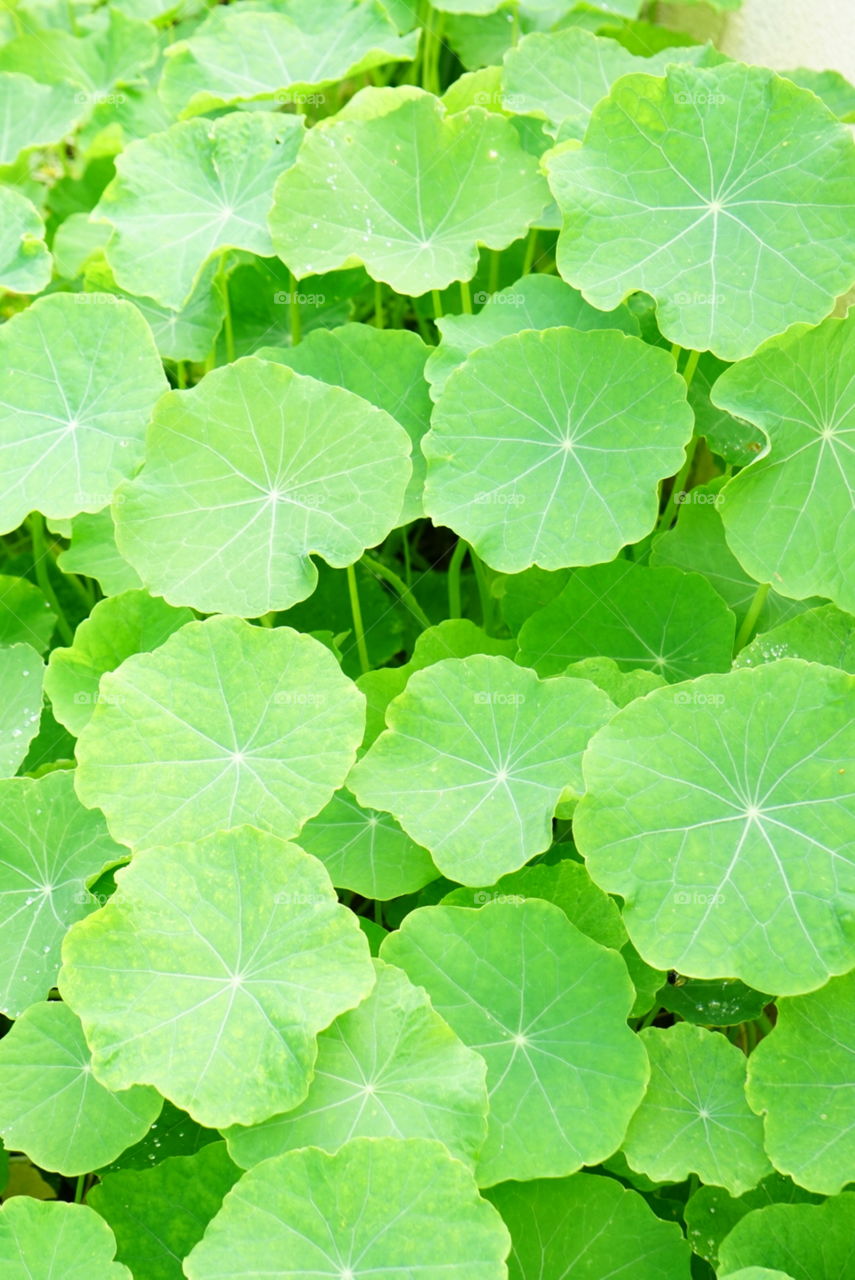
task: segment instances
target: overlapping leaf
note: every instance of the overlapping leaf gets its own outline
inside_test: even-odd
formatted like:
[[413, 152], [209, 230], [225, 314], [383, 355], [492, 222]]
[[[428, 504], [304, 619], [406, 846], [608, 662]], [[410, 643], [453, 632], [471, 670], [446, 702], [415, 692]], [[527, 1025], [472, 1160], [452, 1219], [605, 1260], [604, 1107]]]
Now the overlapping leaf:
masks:
[[9, 647], [0, 647], [0, 777], [13, 777], [26, 755], [31, 741], [38, 732], [42, 709], [42, 684], [44, 676], [44, 666], [39, 656], [29, 643], [19, 643]]
[[831, 666], [855, 675], [855, 618], [829, 604], [802, 613], [759, 635], [737, 655], [734, 665], [738, 667], [753, 666], [787, 657], [794, 657]]
[[51, 257], [44, 240], [44, 226], [41, 216], [29, 200], [10, 188], [0, 187], [0, 288], [23, 294], [38, 294], [48, 283], [51, 276]]
[[756, 1210], [743, 1217], [722, 1244], [720, 1251], [720, 1275], [727, 1276], [741, 1268], [771, 1268], [773, 1272], [780, 1267], [795, 1280], [847, 1280], [852, 1268], [851, 1242], [855, 1228], [855, 1194], [844, 1194], [819, 1205], [795, 1204], [779, 1204]]
[[72, 86], [66, 83], [51, 85], [39, 83], [30, 76], [0, 69], [0, 166], [12, 165], [22, 154], [40, 146], [57, 143], [71, 131], [85, 112], [85, 104], [81, 104]]
[[96, 1212], [85, 1205], [35, 1199], [28, 1196], [20, 1195], [6, 1201], [0, 1209], [0, 1253], [10, 1280], [132, 1280], [131, 1273], [125, 1266], [115, 1261], [116, 1241], [108, 1226]]

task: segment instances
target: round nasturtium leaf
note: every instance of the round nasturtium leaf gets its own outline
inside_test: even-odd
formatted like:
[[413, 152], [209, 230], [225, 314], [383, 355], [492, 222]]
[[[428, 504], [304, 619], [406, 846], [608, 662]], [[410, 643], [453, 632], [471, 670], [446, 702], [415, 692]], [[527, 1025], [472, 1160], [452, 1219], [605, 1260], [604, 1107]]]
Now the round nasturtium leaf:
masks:
[[117, 175], [104, 192], [91, 216], [111, 223], [115, 231], [105, 253], [119, 285], [130, 292], [177, 309], [187, 301], [208, 259], [228, 248], [240, 248], [266, 257], [274, 254], [267, 223], [276, 177], [293, 163], [305, 132], [302, 119], [295, 115], [259, 111], [234, 112], [214, 120], [189, 120], [132, 143], [116, 159]]
[[742, 1268], [736, 1272], [730, 1272], [722, 1280], [793, 1280], [789, 1273], [776, 1269], [771, 1269], [764, 1267], [752, 1267]]
[[56, 980], [62, 938], [71, 924], [92, 912], [99, 903], [87, 887], [107, 868], [120, 862], [128, 853], [110, 838], [102, 814], [84, 809], [75, 795], [72, 771], [59, 769], [39, 779], [15, 778], [0, 781], [0, 1011], [13, 1018], [47, 995]]
[[414, 982], [425, 987], [434, 1006], [463, 1040], [486, 1059], [490, 1106], [488, 1134], [478, 1167], [479, 1184], [487, 1186], [506, 1180], [564, 1176], [608, 1157], [621, 1145], [630, 1118], [642, 1098], [649, 1073], [646, 1051], [625, 1023], [635, 995], [623, 959], [577, 930], [558, 906], [534, 898], [521, 903], [492, 902], [478, 910], [442, 906], [421, 908], [407, 915], [400, 930], [388, 936], [381, 949], [382, 958], [403, 968]]
[[757, 1187], [737, 1198], [732, 1197], [722, 1188], [700, 1186], [689, 1198], [683, 1211], [687, 1237], [695, 1253], [715, 1267], [718, 1263], [718, 1250], [737, 1222], [752, 1210], [780, 1203], [821, 1203], [821, 1198], [798, 1187], [792, 1181], [776, 1172], [766, 1177]]
[[[653, 568], [620, 559], [612, 563], [577, 569], [559, 595], [542, 609], [530, 615], [520, 630], [518, 660], [544, 676], [565, 672], [569, 664], [603, 655], [614, 659], [623, 672], [641, 668], [675, 683], [711, 671], [729, 671], [734, 644], [735, 618], [714, 589], [701, 575], [668, 567]], [[698, 618], [704, 618], [704, 627], [698, 627]]]
[[658, 482], [681, 467], [694, 416], [686, 401], [686, 386], [668, 352], [649, 346], [636, 337], [609, 330], [583, 332], [562, 326], [539, 332], [523, 331], [474, 352], [447, 382], [422, 445], [429, 463], [424, 504], [434, 523], [446, 525], [468, 541], [492, 568], [512, 574], [536, 564], [547, 570], [610, 561], [625, 544], [636, 542], [651, 530], [658, 515]]
[[811, 1191], [834, 1196], [855, 1178], [855, 972], [848, 973], [810, 994], [780, 1001], [775, 1029], [761, 1041], [749, 1059], [748, 1099], [754, 1109], [765, 1116], [765, 1145], [776, 1168]]
[[135, 847], [191, 839], [246, 822], [283, 837], [295, 835], [306, 820], [324, 807], [350, 769], [364, 729], [364, 699], [323, 643], [287, 628], [257, 628], [239, 619], [220, 616], [182, 626], [155, 653], [134, 655], [101, 678], [99, 702], [78, 740], [77, 790], [84, 804], [102, 809], [116, 838]]
[[678, 1015], [688, 1023], [709, 1027], [734, 1026], [759, 1019], [768, 1005], [774, 1001], [772, 996], [752, 989], [737, 979], [696, 979], [673, 974], [673, 980], [665, 983], [658, 994], [661, 1007]]
[[473, 1165], [486, 1137], [488, 1104], [483, 1057], [464, 1045], [431, 1006], [428, 996], [399, 969], [376, 960], [377, 981], [373, 990], [358, 1008], [344, 1014], [319, 1036], [315, 1073], [306, 1098], [296, 1109], [252, 1127], [230, 1129], [225, 1134], [233, 1159], [246, 1168], [287, 1151], [310, 1146], [333, 1152], [354, 1137], [432, 1138], [442, 1142], [449, 1152], [464, 1163]]
[[663, 77], [624, 75], [594, 110], [582, 146], [558, 147], [546, 163], [553, 192], [565, 216], [558, 248], [558, 270], [595, 305], [608, 310], [636, 289], [656, 298], [658, 327], [668, 340], [698, 351], [710, 349], [726, 361], [749, 356], [760, 343], [798, 321], [819, 323], [855, 278], [855, 248], [849, 208], [855, 172], [855, 150], [850, 133], [813, 94], [763, 68], [730, 62], [708, 69], [671, 65]]
[[695, 1172], [704, 1184], [723, 1186], [735, 1197], [753, 1188], [772, 1169], [764, 1151], [762, 1121], [750, 1108], [745, 1096], [746, 1059], [741, 1050], [720, 1033], [683, 1022], [666, 1029], [651, 1026], [640, 1032], [651, 1063], [651, 1075], [646, 1094], [630, 1123], [622, 1150], [631, 1168], [657, 1182], [681, 1182]]
[[240, 1171], [229, 1158], [224, 1142], [214, 1142], [190, 1156], [173, 1156], [150, 1168], [123, 1170], [105, 1175], [87, 1194], [87, 1201], [106, 1221], [116, 1236], [118, 1259], [130, 1266], [137, 1280], [184, 1280], [180, 1262], [201, 1238], [208, 1223], [221, 1206], [223, 1197], [240, 1175]]
[[367, 995], [375, 981], [367, 944], [352, 913], [339, 904], [323, 866], [295, 846], [247, 826], [189, 844], [145, 850], [116, 876], [117, 896], [66, 935], [58, 987], [83, 1024], [96, 1077], [109, 1088], [120, 1091], [136, 1083], [150, 1084], [204, 1125], [252, 1124], [297, 1105], [306, 1095], [316, 1056], [316, 1033]]
[[123, 1265], [115, 1261], [116, 1241], [107, 1223], [92, 1209], [85, 1205], [53, 1200], [44, 1201], [25, 1195], [17, 1195], [7, 1200], [0, 1208], [0, 1257], [3, 1267], [3, 1280], [132, 1280], [131, 1272]]
[[88, 109], [69, 83], [51, 85], [40, 83], [28, 75], [2, 70], [0, 77], [0, 166], [12, 166], [23, 152], [39, 147], [60, 142], [65, 135], [70, 133]]
[[352, 323], [332, 330], [317, 329], [295, 346], [288, 348], [262, 348], [256, 354], [261, 358], [285, 364], [297, 372], [355, 393], [390, 415], [406, 430], [411, 442], [413, 471], [397, 522], [403, 524], [422, 516], [425, 461], [419, 444], [429, 426], [432, 405], [425, 377], [425, 362], [431, 350], [418, 335], [407, 330], [379, 329], [369, 325]]
[[437, 877], [438, 873], [428, 853], [406, 834], [390, 814], [379, 810], [362, 808], [347, 789], [343, 788], [335, 794], [326, 807], [303, 827], [299, 835], [301, 847], [324, 863], [334, 884], [338, 887], [356, 892], [367, 898], [384, 900], [415, 892]]
[[4, 532], [17, 528], [33, 509], [52, 519], [66, 519], [83, 511], [96, 512], [109, 505], [115, 485], [132, 472], [142, 457], [142, 441], [153, 404], [168, 386], [150, 331], [140, 314], [130, 303], [95, 294], [54, 294], [39, 299], [0, 328], [0, 465], [5, 476], [0, 504], [0, 528]]
[[854, 678], [834, 669], [791, 658], [768, 665], [708, 676], [654, 692], [620, 711], [593, 739], [583, 760], [586, 790], [574, 816], [574, 836], [595, 882], [624, 898], [624, 920], [632, 940], [647, 963], [696, 977], [736, 976], [759, 990], [788, 995], [810, 991], [855, 964], [855, 927], [851, 907], [853, 888], [853, 798], [847, 771], [855, 748], [855, 726], [851, 714]]
[[397, 523], [411, 470], [409, 436], [388, 414], [353, 393], [250, 356], [208, 374], [195, 389], [170, 392], [157, 406], [147, 440], [146, 461], [140, 473], [117, 493], [114, 508], [119, 549], [153, 591], [175, 604], [250, 617], [288, 608], [311, 595], [319, 576], [310, 554], [319, 553], [332, 567], [343, 568], [359, 559], [366, 547], [378, 544]]
[[45, 680], [45, 690], [50, 699], [54, 715], [71, 733], [78, 735], [90, 718], [101, 697], [98, 685], [103, 674], [114, 669], [130, 655], [154, 650], [184, 624], [195, 619], [190, 609], [176, 609], [143, 590], [132, 590], [100, 601], [77, 629], [72, 646], [55, 648], [51, 653]]
[[57, 560], [58, 565], [65, 573], [77, 573], [96, 579], [105, 596], [113, 595], [142, 586], [142, 582], [136, 572], [121, 556], [115, 542], [115, 532], [112, 514], [110, 508], [94, 514], [81, 514], [71, 521], [71, 539], [69, 547], [60, 553]]
[[762, 1267], [781, 1269], [795, 1280], [850, 1280], [852, 1273], [852, 1242], [855, 1231], [855, 1194], [844, 1194], [827, 1200], [821, 1205], [799, 1204], [777, 1204], [753, 1211], [741, 1219], [720, 1246], [719, 1276], [728, 1277], [741, 1268]]
[[388, 706], [387, 728], [353, 770], [347, 782], [360, 804], [391, 812], [411, 838], [428, 850], [441, 873], [461, 883], [484, 884], [518, 868], [552, 843], [552, 815], [565, 788], [581, 791], [581, 755], [592, 734], [615, 712], [607, 696], [587, 681], [558, 678], [543, 682], [532, 672], [501, 656], [476, 655], [468, 658], [443, 660], [411, 676], [403, 693]]
[[23, 294], [38, 294], [49, 283], [52, 268], [51, 257], [44, 240], [45, 230], [42, 218], [31, 202], [12, 188], [0, 187], [0, 289]]
[[188, 38], [167, 46], [159, 94], [169, 108], [184, 115], [198, 115], [224, 106], [274, 97], [279, 102], [296, 101], [300, 109], [321, 104], [326, 96], [316, 90], [384, 63], [411, 60], [417, 51], [418, 35], [399, 37], [394, 24], [378, 0], [325, 0], [322, 8], [313, 0], [281, 0], [272, 11], [242, 6], [213, 9], [205, 21]]
[[230, 1280], [263, 1275], [273, 1280], [306, 1277], [328, 1280], [378, 1275], [393, 1280], [505, 1280], [510, 1237], [497, 1211], [480, 1196], [471, 1173], [438, 1142], [421, 1139], [357, 1139], [332, 1154], [311, 1147], [268, 1159], [245, 1174], [225, 1198], [223, 1207], [184, 1264], [188, 1280]]
[[67, 30], [62, 19], [51, 6], [45, 6], [52, 21], [43, 29], [31, 30], [24, 27], [16, 38], [0, 47], [0, 66], [30, 74], [47, 83], [70, 82], [90, 92], [75, 95], [75, 101], [91, 109], [93, 103], [110, 96], [108, 92], [114, 86], [141, 83], [158, 54], [158, 37], [149, 25], [121, 12], [120, 8], [110, 7], [103, 16], [105, 20], [95, 30], [77, 29], [72, 22]]
[[482, 310], [474, 314], [449, 315], [436, 318], [441, 338], [439, 345], [431, 350], [424, 370], [433, 400], [438, 400], [450, 376], [474, 351], [526, 329], [542, 329], [565, 326], [580, 330], [611, 328], [637, 336], [640, 324], [628, 307], [622, 305], [610, 312], [600, 311], [589, 305], [579, 292], [554, 275], [536, 274], [526, 276], [488, 297]]
[[56, 623], [56, 615], [39, 588], [28, 579], [0, 573], [0, 645], [11, 646], [26, 642], [40, 654], [48, 648]]
[[654, 671], [641, 668], [634, 668], [629, 671], [623, 671], [614, 659], [606, 657], [592, 657], [576, 660], [565, 669], [565, 675], [587, 679], [602, 689], [617, 707], [621, 707], [666, 683], [665, 679]]
[[270, 223], [276, 251], [297, 277], [363, 263], [370, 276], [414, 297], [475, 275], [479, 245], [501, 250], [523, 235], [549, 202], [549, 190], [539, 173], [537, 159], [524, 151], [509, 120], [479, 107], [451, 116], [434, 96], [406, 87], [396, 91], [362, 91], [349, 106], [350, 117], [320, 124], [308, 132], [295, 164], [277, 183]]
[[739, 653], [734, 663], [735, 667], [749, 667], [776, 661], [784, 657], [794, 657], [835, 667], [855, 675], [855, 618], [829, 604], [805, 612], [759, 635]]
[[855, 312], [847, 319], [830, 318], [814, 330], [799, 326], [724, 372], [711, 391], [716, 405], [757, 424], [768, 435], [769, 450], [730, 480], [723, 490], [721, 512], [728, 543], [745, 570], [758, 581], [771, 583], [778, 592], [798, 599], [813, 595], [829, 598], [842, 609], [855, 612], [851, 549], [855, 538], [855, 379], [840, 376], [855, 363]]
[[24, 1152], [37, 1166], [69, 1176], [83, 1173], [108, 1163], [145, 1134], [162, 1107], [162, 1098], [153, 1088], [135, 1087], [119, 1094], [112, 1093], [93, 1077], [90, 1054], [78, 1017], [61, 1001], [43, 1001], [29, 1007], [0, 1042], [0, 1133], [7, 1148]]
[[0, 647], [0, 778], [13, 777], [26, 755], [31, 741], [38, 732], [42, 709], [42, 686], [45, 670], [41, 658], [30, 644], [20, 643], [7, 647]]
[[561, 1280], [572, 1275], [574, 1267], [589, 1280], [607, 1280], [625, 1276], [637, 1280], [690, 1280], [690, 1251], [677, 1224], [660, 1220], [639, 1193], [627, 1188], [611, 1178], [579, 1173], [569, 1178], [505, 1184], [491, 1189], [487, 1197], [498, 1208], [512, 1235], [509, 1280]]

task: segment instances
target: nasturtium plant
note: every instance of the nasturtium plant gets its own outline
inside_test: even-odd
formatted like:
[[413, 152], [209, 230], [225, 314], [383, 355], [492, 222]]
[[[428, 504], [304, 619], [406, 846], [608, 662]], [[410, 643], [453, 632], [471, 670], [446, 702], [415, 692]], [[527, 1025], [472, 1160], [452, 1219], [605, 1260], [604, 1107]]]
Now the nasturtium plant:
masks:
[[[745, 23], [733, 61], [736, 0], [676, 5], [607, 0], [9, 0], [0, 13], [0, 1204], [1, 1280], [854, 1280], [855, 728], [855, 399], [855, 90], [838, 66], [770, 70]], [[842, 59], [847, 37], [830, 16], [823, 34]], [[775, 20], [797, 46], [789, 4]]]

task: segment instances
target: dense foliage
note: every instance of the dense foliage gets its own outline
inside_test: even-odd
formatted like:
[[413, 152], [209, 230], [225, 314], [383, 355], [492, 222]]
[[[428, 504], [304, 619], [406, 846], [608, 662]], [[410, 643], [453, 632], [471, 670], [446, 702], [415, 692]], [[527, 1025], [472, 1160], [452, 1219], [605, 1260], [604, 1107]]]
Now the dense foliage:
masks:
[[746, 66], [664, 24], [638, 0], [133, 0], [7, 0], [0, 17], [0, 958], [1, 1280], [608, 1280], [855, 1280], [855, 816], [852, 783], [855, 651], [855, 323], [844, 298], [855, 282], [855, 90], [836, 74]]

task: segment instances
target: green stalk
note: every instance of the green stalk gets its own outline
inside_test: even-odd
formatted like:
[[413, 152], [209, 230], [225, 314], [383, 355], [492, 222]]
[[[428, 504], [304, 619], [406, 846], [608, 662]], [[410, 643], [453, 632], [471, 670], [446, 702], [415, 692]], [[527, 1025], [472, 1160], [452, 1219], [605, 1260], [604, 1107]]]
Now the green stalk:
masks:
[[78, 1175], [76, 1182], [74, 1202], [75, 1204], [79, 1204], [83, 1201], [86, 1179], [86, 1173]]
[[493, 601], [486, 569], [479, 557], [470, 549], [470, 562], [475, 573], [479, 596], [482, 618], [482, 627], [486, 633], [490, 634], [492, 629]]
[[419, 604], [412, 591], [402, 579], [392, 570], [382, 562], [367, 554], [363, 554], [361, 561], [363, 565], [380, 578], [388, 583], [399, 595], [403, 603], [424, 628], [430, 627], [432, 623]]
[[439, 290], [433, 289], [431, 293], [434, 311], [434, 319], [441, 318], [443, 314], [441, 295]]
[[374, 322], [376, 327], [380, 329], [384, 329], [384, 318], [383, 299], [382, 284], [377, 280], [374, 285]]
[[524, 258], [522, 269], [522, 275], [525, 276], [531, 272], [537, 250], [538, 240], [538, 234], [536, 228], [532, 227], [528, 233]]
[[701, 353], [698, 351], [691, 351], [683, 371], [683, 376], [685, 380], [687, 387], [690, 387], [696, 370]]
[[738, 633], [735, 644], [735, 652], [739, 652], [752, 638], [759, 618], [761, 614], [770, 590], [770, 584], [766, 583], [758, 586]]
[[501, 252], [497, 250], [490, 250], [488, 282], [488, 292], [492, 294], [498, 291], [500, 277], [501, 257]]
[[289, 314], [291, 343], [293, 347], [300, 343], [302, 334], [301, 316], [299, 310], [297, 282], [294, 273], [289, 271]]
[[685, 461], [673, 481], [670, 493], [665, 507], [661, 514], [657, 523], [657, 530], [669, 528], [674, 518], [679, 497], [683, 493], [694, 463], [696, 451], [700, 443], [700, 437], [694, 437], [687, 448]]
[[682, 353], [682, 347], [677, 343], [673, 343], [671, 347], [671, 354], [677, 364], [679, 365], [679, 361]]
[[226, 363], [233, 363], [235, 359], [235, 343], [228, 282], [226, 271], [226, 265], [228, 254], [223, 254], [217, 274], [217, 278], [224, 302], [224, 314], [223, 329], [226, 351]]
[[347, 567], [347, 580], [354, 630], [361, 670], [363, 674], [370, 670], [370, 663], [367, 650], [362, 614], [354, 566], [352, 564]]
[[57, 598], [47, 570], [48, 552], [46, 542], [46, 534], [44, 518], [40, 512], [34, 512], [29, 518], [34, 566], [37, 582], [43, 594], [56, 614], [58, 629], [67, 646], [73, 644], [73, 631]]
[[462, 617], [461, 604], [461, 570], [463, 560], [469, 550], [468, 545], [463, 539], [458, 539], [448, 567], [447, 578], [449, 610], [449, 618], [455, 619]]
[[185, 389], [187, 385], [187, 372], [186, 363], [182, 360], [178, 360], [176, 364], [176, 380], [178, 389]]
[[471, 315], [473, 311], [470, 287], [468, 281], [461, 280], [459, 283], [462, 308], [464, 314]]

